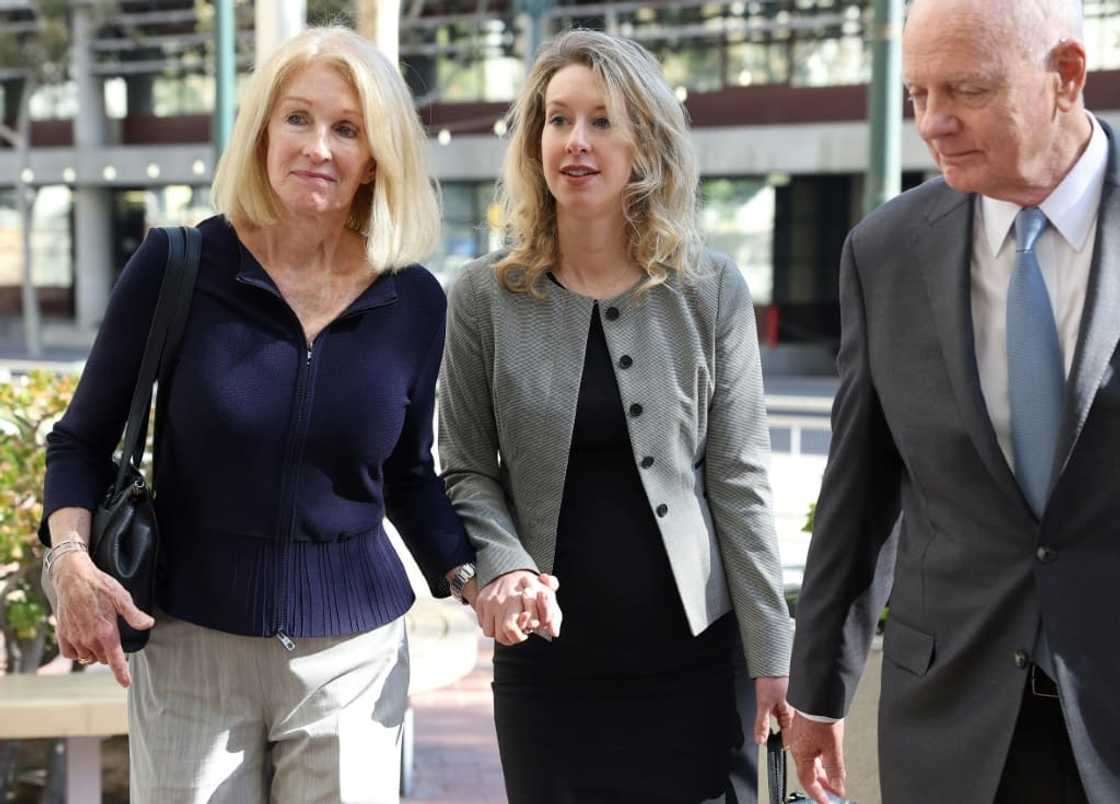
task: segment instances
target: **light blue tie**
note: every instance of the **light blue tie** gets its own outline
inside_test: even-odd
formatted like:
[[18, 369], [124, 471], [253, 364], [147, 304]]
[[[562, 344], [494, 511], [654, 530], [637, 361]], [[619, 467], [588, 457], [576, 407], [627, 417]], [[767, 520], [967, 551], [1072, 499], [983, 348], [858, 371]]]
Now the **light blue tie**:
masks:
[[1045, 214], [1036, 207], [1021, 209], [1015, 220], [1016, 248], [1015, 267], [1009, 285], [1006, 311], [1011, 429], [1015, 473], [1026, 499], [1037, 516], [1041, 518], [1047, 502], [1064, 399], [1065, 371], [1053, 310], [1034, 250], [1035, 245], [1048, 223]]

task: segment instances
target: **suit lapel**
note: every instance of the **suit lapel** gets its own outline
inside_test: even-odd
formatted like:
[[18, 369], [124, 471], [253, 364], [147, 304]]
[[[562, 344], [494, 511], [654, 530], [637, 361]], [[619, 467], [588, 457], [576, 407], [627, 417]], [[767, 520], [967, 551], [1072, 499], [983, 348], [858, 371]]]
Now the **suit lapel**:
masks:
[[992, 476], [1005, 492], [1021, 502], [1023, 498], [1017, 482], [1000, 448], [981, 389], [976, 359], [971, 304], [971, 254], [975, 199], [944, 186], [941, 194], [931, 206], [924, 225], [920, 225], [915, 236], [915, 250], [919, 264], [924, 265], [924, 277], [951, 383], [958, 401], [961, 417], [980, 457]]
[[1067, 387], [1067, 399], [1055, 462], [1055, 481], [1068, 462], [1120, 339], [1120, 164], [1120, 147], [1110, 129], [1102, 123], [1110, 141], [1110, 155], [1098, 215], [1095, 247], [1077, 348]]

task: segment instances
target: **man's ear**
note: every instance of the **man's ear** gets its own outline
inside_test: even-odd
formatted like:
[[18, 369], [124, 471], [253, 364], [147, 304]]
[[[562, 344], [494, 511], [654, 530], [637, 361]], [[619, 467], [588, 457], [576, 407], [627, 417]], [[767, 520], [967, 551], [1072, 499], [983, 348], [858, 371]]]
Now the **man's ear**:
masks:
[[1062, 112], [1068, 112], [1076, 108], [1081, 99], [1083, 89], [1086, 81], [1087, 69], [1086, 53], [1081, 42], [1075, 39], [1061, 39], [1050, 52], [1047, 59], [1048, 69], [1056, 74], [1057, 82], [1057, 103]]

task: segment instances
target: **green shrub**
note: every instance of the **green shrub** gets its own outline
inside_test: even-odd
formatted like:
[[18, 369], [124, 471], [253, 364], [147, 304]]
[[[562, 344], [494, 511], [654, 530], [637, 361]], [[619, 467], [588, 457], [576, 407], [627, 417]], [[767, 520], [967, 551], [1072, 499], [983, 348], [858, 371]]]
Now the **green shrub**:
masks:
[[37, 537], [37, 530], [42, 514], [42, 492], [45, 470], [44, 438], [56, 419], [64, 412], [73, 395], [78, 379], [74, 375], [35, 371], [0, 383], [0, 630], [4, 638], [7, 671], [31, 672], [37, 667], [44, 654], [44, 648], [53, 642], [53, 630], [49, 623], [49, 607], [39, 584], [44, 550]]

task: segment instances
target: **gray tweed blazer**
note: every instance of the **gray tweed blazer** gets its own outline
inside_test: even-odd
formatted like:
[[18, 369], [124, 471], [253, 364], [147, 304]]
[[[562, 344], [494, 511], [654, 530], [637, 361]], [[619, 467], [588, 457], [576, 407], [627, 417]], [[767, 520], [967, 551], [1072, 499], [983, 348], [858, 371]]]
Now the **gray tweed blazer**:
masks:
[[[688, 622], [696, 635], [734, 606], [752, 676], [787, 676], [792, 634], [783, 592], [767, 470], [769, 447], [756, 327], [749, 292], [737, 266], [728, 258], [708, 252], [694, 278], [686, 284], [674, 279], [643, 294], [631, 291], [600, 303], [599, 311], [628, 418], [630, 437], [648, 501], [655, 513]], [[480, 584], [512, 570], [552, 571], [555, 541], [593, 303], [544, 279], [545, 300], [503, 290], [492, 267], [503, 254], [497, 252], [465, 265], [450, 292], [446, 346], [440, 379], [439, 450], [446, 489], [477, 551]]]

